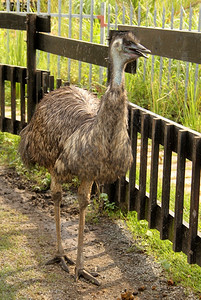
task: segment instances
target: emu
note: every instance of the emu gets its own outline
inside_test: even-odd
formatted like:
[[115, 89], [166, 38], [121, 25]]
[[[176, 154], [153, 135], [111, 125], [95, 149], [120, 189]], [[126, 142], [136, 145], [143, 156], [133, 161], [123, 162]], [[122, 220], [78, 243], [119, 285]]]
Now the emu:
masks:
[[81, 183], [78, 189], [79, 213], [79, 224], [77, 254], [75, 273], [75, 279], [78, 280], [81, 276], [99, 286], [99, 282], [94, 275], [88, 272], [84, 268], [84, 259], [83, 255], [84, 237], [85, 215], [86, 208], [89, 203], [91, 190], [93, 182], [104, 183], [108, 183], [113, 182], [126, 173], [132, 162], [132, 154], [130, 142], [127, 130], [127, 98], [124, 86], [124, 70], [127, 63], [135, 60], [141, 56], [146, 58], [150, 51], [141, 45], [132, 32], [117, 32], [112, 36], [109, 51], [109, 57], [111, 77], [107, 90], [100, 100], [93, 94], [83, 89], [74, 86], [64, 87], [60, 88], [45, 95], [38, 105], [34, 114], [30, 122], [21, 132], [21, 139], [19, 150], [22, 159], [25, 165], [30, 166], [36, 164], [46, 167], [51, 175], [51, 192], [54, 203], [57, 241], [57, 247], [56, 256], [49, 263], [60, 263], [62, 267], [65, 271], [69, 272], [67, 264], [73, 263], [65, 254], [61, 239], [60, 210], [60, 205], [62, 197], [62, 191], [61, 184], [72, 179], [73, 176], [78, 176]]

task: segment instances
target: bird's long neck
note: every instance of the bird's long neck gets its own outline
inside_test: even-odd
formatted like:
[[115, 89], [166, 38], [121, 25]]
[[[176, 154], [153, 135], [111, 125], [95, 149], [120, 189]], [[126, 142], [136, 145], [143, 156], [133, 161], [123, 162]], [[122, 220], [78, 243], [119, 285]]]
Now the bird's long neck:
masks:
[[115, 54], [114, 54], [110, 60], [110, 77], [109, 86], [112, 88], [117, 88], [123, 86], [124, 86], [124, 75], [125, 63], [121, 61], [119, 57]]
[[102, 100], [99, 111], [97, 115], [97, 126], [99, 126], [99, 129], [109, 142], [117, 133], [118, 131], [127, 130], [127, 98], [126, 93], [124, 89], [124, 64], [116, 63], [111, 62], [111, 68], [110, 72], [111, 76], [109, 85], [107, 90], [105, 94], [102, 98]]

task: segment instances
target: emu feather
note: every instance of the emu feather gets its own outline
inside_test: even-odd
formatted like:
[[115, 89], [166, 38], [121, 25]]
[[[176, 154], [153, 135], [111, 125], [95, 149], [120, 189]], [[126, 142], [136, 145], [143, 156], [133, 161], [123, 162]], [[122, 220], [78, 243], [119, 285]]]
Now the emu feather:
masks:
[[100, 282], [84, 269], [83, 246], [85, 215], [85, 211], [90, 199], [91, 188], [94, 181], [102, 183], [109, 182], [113, 182], [118, 178], [126, 174], [132, 162], [132, 153], [129, 136], [127, 130], [127, 98], [124, 86], [124, 70], [127, 63], [136, 59], [140, 56], [143, 56], [150, 51], [140, 45], [132, 33], [120, 33], [115, 34], [111, 41], [109, 51], [109, 58], [111, 69], [111, 79], [107, 91], [100, 100], [91, 93], [87, 91], [74, 86], [60, 88], [46, 95], [38, 105], [31, 121], [21, 133], [20, 151], [22, 159], [27, 166], [32, 165], [36, 163], [47, 168], [51, 175], [51, 186], [52, 196], [55, 207], [55, 218], [57, 237], [57, 248], [56, 257], [50, 262], [61, 262], [62, 267], [68, 272], [67, 262], [71, 261], [65, 255], [61, 240], [60, 210], [61, 194], [61, 183], [68, 181], [75, 175], [79, 177], [81, 184], [78, 190], [78, 197], [80, 210], [78, 240], [78, 246], [75, 276], [76, 280], [81, 276], [98, 285]]

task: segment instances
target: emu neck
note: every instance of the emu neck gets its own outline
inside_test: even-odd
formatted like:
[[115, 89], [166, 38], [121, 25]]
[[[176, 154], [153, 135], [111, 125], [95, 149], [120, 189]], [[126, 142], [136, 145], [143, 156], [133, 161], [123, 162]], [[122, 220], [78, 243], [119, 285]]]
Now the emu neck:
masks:
[[124, 86], [124, 75], [125, 63], [120, 60], [118, 56], [118, 58], [113, 57], [112, 61], [111, 59], [110, 74], [111, 77], [110, 82], [110, 86], [114, 88], [117, 87]]
[[96, 122], [100, 134], [101, 131], [102, 136], [105, 137], [105, 142], [110, 143], [114, 138], [118, 139], [118, 135], [122, 133], [122, 130], [125, 131], [125, 136], [127, 131], [127, 98], [126, 93], [124, 89], [124, 64], [120, 64], [116, 63], [111, 63], [111, 76], [109, 85], [107, 90], [105, 94], [102, 99], [99, 111], [97, 115]]

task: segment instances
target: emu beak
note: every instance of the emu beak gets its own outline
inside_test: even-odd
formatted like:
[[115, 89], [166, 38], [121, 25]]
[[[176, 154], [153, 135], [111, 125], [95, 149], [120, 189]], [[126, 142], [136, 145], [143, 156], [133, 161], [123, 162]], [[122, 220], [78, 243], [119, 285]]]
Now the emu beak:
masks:
[[140, 55], [141, 56], [146, 57], [144, 58], [148, 58], [149, 57], [145, 54], [149, 54], [152, 52], [150, 50], [146, 48], [142, 45], [141, 44], [137, 44], [137, 46], [136, 53], [137, 51]]
[[149, 57], [145, 54], [150, 54], [151, 52], [150, 50], [146, 48], [142, 45], [139, 43], [135, 44], [133, 44], [129, 47], [129, 51], [130, 50], [134, 52], [139, 56], [141, 56], [147, 58]]

